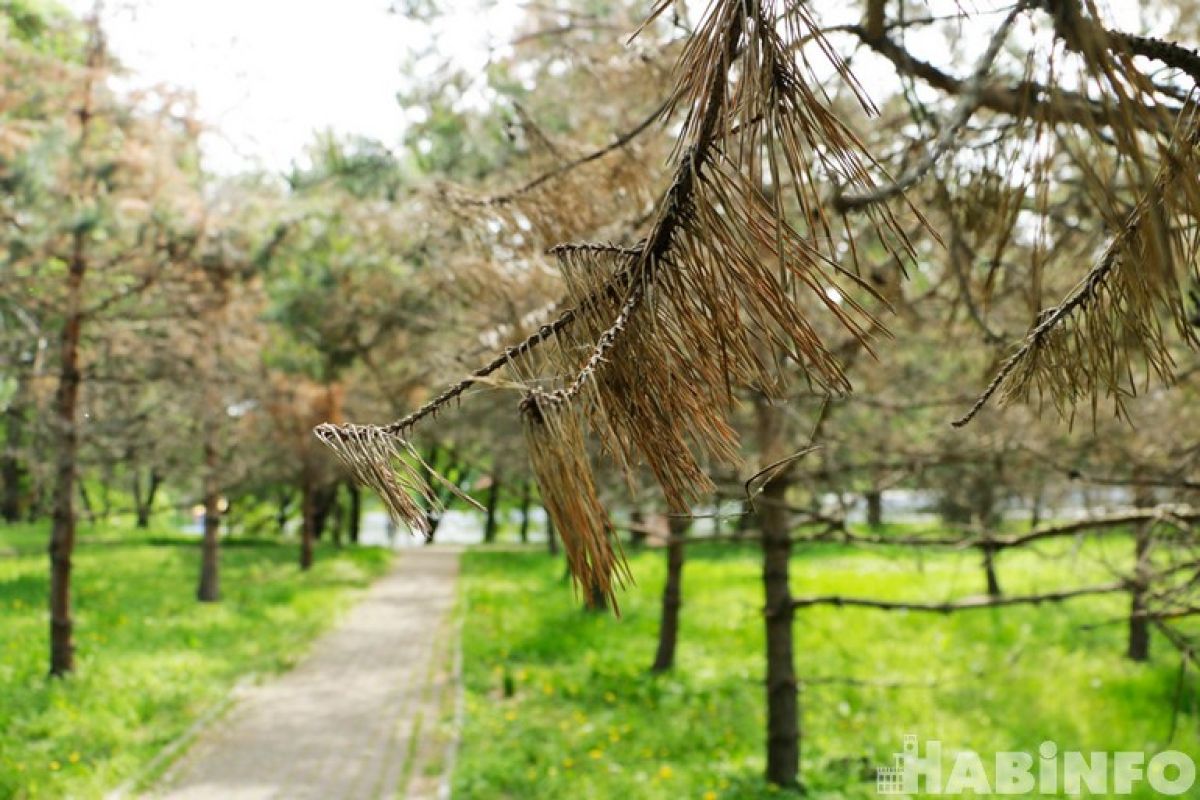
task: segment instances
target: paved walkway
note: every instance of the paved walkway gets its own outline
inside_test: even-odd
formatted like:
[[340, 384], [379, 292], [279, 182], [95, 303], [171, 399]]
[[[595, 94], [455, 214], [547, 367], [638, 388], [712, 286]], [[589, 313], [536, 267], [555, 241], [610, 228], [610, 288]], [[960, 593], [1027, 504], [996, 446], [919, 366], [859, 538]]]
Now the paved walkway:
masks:
[[449, 681], [450, 610], [453, 605], [459, 558], [458, 550], [438, 547], [406, 550], [393, 571], [377, 582], [339, 625], [316, 642], [310, 654], [293, 671], [243, 692], [230, 714], [203, 734], [151, 796], [181, 800], [277, 800], [382, 798], [431, 796], [430, 770], [436, 770], [439, 754], [430, 754], [427, 739], [433, 738]]

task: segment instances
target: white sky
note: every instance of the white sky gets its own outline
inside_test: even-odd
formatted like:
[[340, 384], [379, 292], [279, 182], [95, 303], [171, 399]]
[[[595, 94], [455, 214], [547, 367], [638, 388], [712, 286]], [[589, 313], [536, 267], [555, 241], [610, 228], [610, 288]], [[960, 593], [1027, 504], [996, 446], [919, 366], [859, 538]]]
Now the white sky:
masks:
[[[316, 131], [330, 128], [339, 133], [359, 133], [395, 144], [405, 121], [394, 95], [402, 87], [400, 65], [433, 43], [439, 53], [477, 74], [487, 62], [490, 47], [509, 41], [518, 15], [514, 3], [483, 0], [438, 0], [438, 11], [446, 16], [436, 31], [388, 11], [391, 0], [108, 0], [102, 12], [111, 49], [129, 70], [135, 87], [164, 82], [196, 93], [201, 118], [214, 130], [202, 139], [206, 166], [222, 173], [255, 166], [281, 171], [301, 155]], [[92, 9], [94, 0], [65, 0], [71, 9], [83, 15]]]
[[[212, 130], [201, 139], [207, 167], [222, 174], [255, 167], [282, 171], [299, 158], [317, 130], [331, 129], [340, 134], [355, 133], [377, 138], [389, 145], [398, 143], [405, 117], [394, 96], [402, 88], [401, 65], [429, 48], [474, 75], [480, 75], [493, 49], [510, 41], [520, 15], [518, 0], [434, 0], [440, 17], [435, 30], [389, 11], [393, 0], [106, 0], [103, 14], [112, 50], [131, 72], [134, 86], [165, 83], [195, 92], [201, 118]], [[1106, 4], [1130, 29], [1136, 29], [1139, 4], [1133, 0], [1108, 0]], [[93, 8], [95, 0], [64, 0], [67, 6], [82, 16]], [[942, 0], [947, 12], [954, 12], [962, 0]], [[697, 19], [707, 0], [693, 0]], [[891, 66], [880, 65], [885, 84]]]

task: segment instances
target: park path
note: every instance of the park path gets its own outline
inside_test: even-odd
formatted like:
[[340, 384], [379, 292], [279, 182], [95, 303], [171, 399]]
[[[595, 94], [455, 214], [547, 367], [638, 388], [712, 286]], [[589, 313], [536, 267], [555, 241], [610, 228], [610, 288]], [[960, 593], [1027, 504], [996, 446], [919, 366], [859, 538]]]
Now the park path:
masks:
[[431, 743], [446, 741], [436, 729], [452, 688], [451, 651], [455, 633], [451, 617], [459, 566], [458, 548], [431, 547], [401, 552], [396, 568], [374, 584], [337, 627], [316, 641], [311, 652], [291, 672], [243, 691], [229, 714], [206, 731], [149, 796], [177, 800], [277, 800], [436, 797], [441, 753], [430, 753]]

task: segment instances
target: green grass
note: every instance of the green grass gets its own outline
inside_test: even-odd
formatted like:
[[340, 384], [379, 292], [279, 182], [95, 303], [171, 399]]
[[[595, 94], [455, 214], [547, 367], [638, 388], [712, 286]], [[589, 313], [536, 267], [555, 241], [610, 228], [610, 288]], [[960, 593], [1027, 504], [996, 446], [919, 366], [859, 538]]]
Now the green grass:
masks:
[[0, 798], [96, 797], [142, 771], [155, 754], [218, 703], [240, 677], [284, 669], [293, 663], [313, 637], [330, 624], [358, 588], [386, 569], [390, 553], [376, 549], [319, 549], [315, 568], [305, 575], [298, 571], [295, 544], [253, 540], [226, 540], [222, 547], [222, 603], [202, 606], [194, 600], [199, 554], [197, 539], [167, 534], [148, 536], [125, 530], [82, 530], [73, 573], [78, 671], [62, 681], [47, 678], [47, 567], [45, 526], [0, 527], [0, 752]]
[[[660, 677], [647, 673], [654, 649], [665, 556], [658, 550], [632, 556], [637, 585], [621, 597], [622, 619], [581, 612], [560, 566], [541, 553], [471, 551], [465, 558], [463, 587], [466, 724], [455, 779], [456, 796], [499, 798], [759, 798], [785, 795], [763, 783], [763, 643], [759, 554], [753, 549], [703, 544], [692, 548], [684, 576], [684, 606], [676, 671]], [[1174, 738], [1167, 748], [1180, 657], [1156, 636], [1152, 663], [1138, 666], [1123, 659], [1125, 629], [1120, 625], [1084, 626], [1121, 616], [1129, 599], [1120, 595], [1054, 605], [972, 611], [949, 617], [816, 607], [796, 612], [796, 670], [803, 679], [803, 779], [814, 798], [876, 798], [873, 767], [890, 763], [906, 732], [943, 742], [943, 750], [974, 749], [990, 764], [994, 751], [1035, 751], [1040, 742], [1054, 739], [1062, 751], [1175, 749], [1200, 755], [1200, 704], [1192, 674], [1185, 686]], [[794, 594], [838, 593], [892, 598], [939, 599], [979, 593], [984, 583], [976, 555], [940, 554], [918, 561], [904, 553], [867, 553], [823, 547], [796, 553], [792, 569]], [[1004, 590], [1014, 593], [1111, 580], [1098, 560], [1124, 563], [1130, 544], [1123, 540], [1085, 548], [1086, 560], [1068, 550], [1004, 555], [998, 563]], [[864, 682], [933, 682], [932, 686], [847, 685], [846, 678]]]

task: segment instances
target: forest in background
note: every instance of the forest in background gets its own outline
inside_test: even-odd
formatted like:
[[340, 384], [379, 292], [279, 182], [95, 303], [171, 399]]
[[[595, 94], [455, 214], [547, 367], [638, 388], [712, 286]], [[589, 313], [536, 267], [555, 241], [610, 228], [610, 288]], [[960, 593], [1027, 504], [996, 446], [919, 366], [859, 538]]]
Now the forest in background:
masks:
[[[1179, 672], [1163, 704], [1195, 728], [1197, 538], [1196, 343], [1196, 85], [1200, 58], [1177, 42], [1200, 41], [1192, 2], [1139, 4], [1131, 31], [1088, 2], [995, 3], [967, 11], [953, 3], [769, 4], [529, 4], [521, 32], [483, 74], [408, 79], [397, 97], [414, 121], [399, 143], [321, 136], [289, 174], [207, 175], [192, 101], [184, 89], [124, 90], [100, 24], [33, 0], [3, 3], [0, 192], [5, 241], [0, 263], [0, 517], [49, 528], [49, 672], [72, 673], [79, 645], [71, 594], [78, 525], [131, 532], [203, 507], [193, 596], [219, 602], [225, 541], [288, 534], [301, 568], [312, 567], [317, 541], [355, 543], [372, 484], [401, 521], [436, 540], [443, 507], [477, 512], [490, 542], [517, 508], [515, 538], [529, 539], [531, 508], [544, 504], [587, 605], [621, 606], [625, 550], [660, 544], [666, 563], [651, 667], [676, 671], [675, 640], [686, 621], [684, 564], [691, 549], [760, 544], [766, 779], [794, 786], [803, 762], [794, 634], [811, 607], [856, 607], [884, 614], [955, 614], [1101, 598], [1120, 602], [1085, 623], [1123, 631], [1110, 656]], [[788, 574], [793, 561], [834, 546], [922, 559], [967, 552], [978, 563], [976, 584], [890, 594], [865, 581], [817, 590]], [[888, 526], [886, 496], [918, 495], [936, 527]], [[416, 410], [389, 428], [315, 427], [387, 420]], [[418, 23], [439, 9], [416, 4], [401, 10]], [[1044, 561], [1046, 582], [1022, 578]]]

